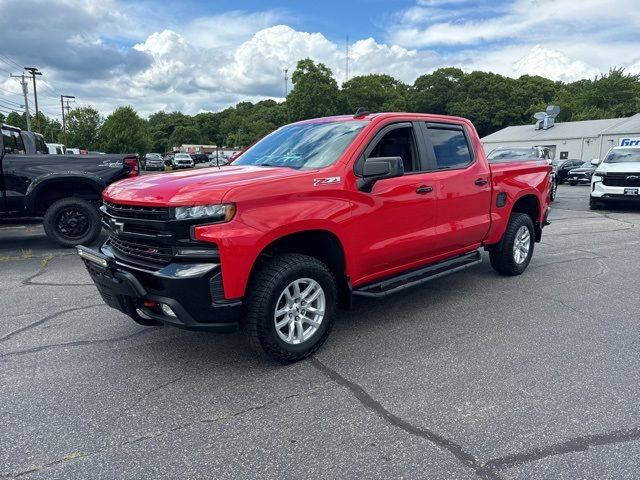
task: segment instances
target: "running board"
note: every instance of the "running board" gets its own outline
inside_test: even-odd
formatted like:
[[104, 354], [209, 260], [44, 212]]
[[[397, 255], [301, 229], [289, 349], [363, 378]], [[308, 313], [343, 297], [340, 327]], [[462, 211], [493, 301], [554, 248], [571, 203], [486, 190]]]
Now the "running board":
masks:
[[452, 258], [395, 276], [384, 280], [369, 284], [353, 290], [354, 295], [369, 297], [378, 297], [387, 295], [459, 271], [482, 262], [479, 250], [469, 253]]

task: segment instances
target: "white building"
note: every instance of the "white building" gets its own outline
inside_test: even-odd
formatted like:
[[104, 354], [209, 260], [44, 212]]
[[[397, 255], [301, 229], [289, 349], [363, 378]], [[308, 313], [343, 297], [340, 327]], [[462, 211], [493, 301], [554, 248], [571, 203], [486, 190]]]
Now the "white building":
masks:
[[559, 123], [547, 129], [536, 130], [534, 124], [508, 127], [487, 136], [481, 139], [486, 153], [498, 147], [520, 147], [543, 146], [549, 147], [555, 159], [559, 160], [570, 159], [580, 159], [586, 162], [596, 158], [602, 158], [611, 147], [640, 140], [640, 112], [632, 117]]

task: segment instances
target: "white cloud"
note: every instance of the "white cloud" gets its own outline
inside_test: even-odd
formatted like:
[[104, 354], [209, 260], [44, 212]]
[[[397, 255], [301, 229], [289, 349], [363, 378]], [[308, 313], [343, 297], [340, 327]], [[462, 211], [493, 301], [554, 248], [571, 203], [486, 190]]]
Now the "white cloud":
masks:
[[598, 69], [580, 60], [573, 60], [563, 53], [557, 50], [536, 45], [531, 50], [528, 54], [517, 61], [513, 65], [513, 72], [516, 77], [523, 75], [542, 75], [553, 80], [559, 80], [567, 82], [571, 82], [580, 79], [598, 76], [600, 72]]

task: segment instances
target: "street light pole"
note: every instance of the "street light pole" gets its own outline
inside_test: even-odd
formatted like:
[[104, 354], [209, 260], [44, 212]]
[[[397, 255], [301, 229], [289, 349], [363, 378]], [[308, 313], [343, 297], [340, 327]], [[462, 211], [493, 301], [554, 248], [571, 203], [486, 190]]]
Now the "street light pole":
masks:
[[40, 130], [39, 113], [37, 93], [36, 84], [36, 75], [43, 75], [36, 67], [24, 67], [25, 70], [30, 72], [32, 76], [34, 94], [35, 110], [36, 111], [35, 118], [36, 129], [39, 133]]

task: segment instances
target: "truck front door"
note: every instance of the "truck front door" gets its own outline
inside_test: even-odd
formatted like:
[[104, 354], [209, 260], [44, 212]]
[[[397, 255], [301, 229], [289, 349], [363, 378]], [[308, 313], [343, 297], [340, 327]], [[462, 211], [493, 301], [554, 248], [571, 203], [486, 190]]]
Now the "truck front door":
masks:
[[21, 163], [26, 159], [25, 148], [22, 138], [19, 132], [11, 129], [2, 128], [2, 145], [4, 153], [1, 166], [2, 209], [5, 213], [18, 212], [24, 210], [24, 196], [30, 181], [19, 173]]

